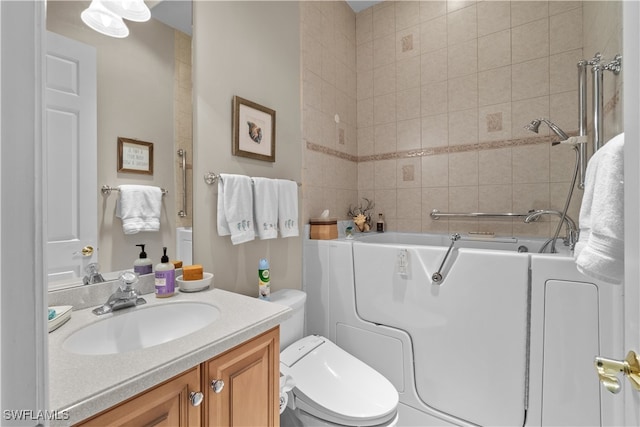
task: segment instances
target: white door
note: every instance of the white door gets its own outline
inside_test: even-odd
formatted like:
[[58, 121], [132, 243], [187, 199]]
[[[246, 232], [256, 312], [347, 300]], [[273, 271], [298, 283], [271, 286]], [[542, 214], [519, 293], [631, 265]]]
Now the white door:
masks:
[[[624, 318], [624, 353], [632, 350], [640, 354], [640, 221], [638, 214], [640, 210], [640, 95], [640, 30], [638, 24], [640, 20], [640, 7], [637, 2], [623, 2], [623, 37], [624, 43], [623, 61], [624, 89], [625, 173], [625, 276], [624, 293], [625, 297]], [[640, 426], [640, 393], [633, 388], [627, 379], [621, 379], [623, 386], [623, 396], [625, 407], [624, 426]]]
[[45, 62], [46, 75], [45, 114], [47, 149], [47, 226], [48, 234], [47, 253], [49, 285], [60, 284], [83, 277], [86, 265], [97, 260], [97, 105], [96, 74], [96, 51], [94, 47], [86, 45], [51, 32], [47, 32], [47, 52]]

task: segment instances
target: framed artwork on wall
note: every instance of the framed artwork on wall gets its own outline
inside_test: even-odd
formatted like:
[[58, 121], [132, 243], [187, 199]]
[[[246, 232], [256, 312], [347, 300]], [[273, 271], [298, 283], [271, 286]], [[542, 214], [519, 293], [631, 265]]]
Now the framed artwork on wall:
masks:
[[122, 172], [135, 173], [153, 175], [153, 143], [126, 138], [122, 137], [118, 137], [118, 166], [117, 171]]
[[235, 95], [233, 99], [232, 126], [232, 155], [246, 157], [266, 161], [275, 162], [275, 151], [276, 145], [275, 137], [276, 133], [275, 128], [276, 111]]

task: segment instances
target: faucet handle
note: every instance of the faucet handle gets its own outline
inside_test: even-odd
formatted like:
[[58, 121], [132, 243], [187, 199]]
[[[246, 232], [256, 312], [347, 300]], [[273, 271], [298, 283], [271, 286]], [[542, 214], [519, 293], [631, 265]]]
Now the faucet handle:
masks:
[[138, 281], [139, 275], [132, 271], [128, 270], [122, 272], [119, 277], [119, 279], [121, 282], [120, 288], [123, 290], [131, 290]]

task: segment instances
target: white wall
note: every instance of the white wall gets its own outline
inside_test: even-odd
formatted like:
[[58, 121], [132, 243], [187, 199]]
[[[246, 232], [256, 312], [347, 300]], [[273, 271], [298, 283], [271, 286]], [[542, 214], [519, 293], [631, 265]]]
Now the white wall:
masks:
[[[270, 259], [272, 291], [284, 287], [301, 288], [302, 238], [277, 239], [263, 241], [257, 240], [233, 247], [228, 237], [218, 237], [216, 226], [217, 186], [206, 185], [202, 177], [206, 172], [231, 173], [301, 181], [300, 70], [300, 49], [299, 6], [298, 2], [194, 2], [193, 59], [194, 111], [194, 262], [202, 264], [206, 270], [215, 273], [215, 287], [250, 295], [257, 295], [257, 264], [262, 256]], [[276, 163], [271, 163], [231, 155], [232, 98], [235, 94], [276, 111]]]

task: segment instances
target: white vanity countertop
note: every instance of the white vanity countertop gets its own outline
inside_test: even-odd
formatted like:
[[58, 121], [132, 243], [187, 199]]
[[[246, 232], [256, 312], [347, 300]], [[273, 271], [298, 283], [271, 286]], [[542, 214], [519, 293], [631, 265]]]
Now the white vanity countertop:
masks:
[[291, 310], [287, 307], [219, 289], [193, 293], [176, 292], [174, 297], [158, 299], [152, 294], [143, 295], [148, 304], [122, 311], [141, 309], [158, 304], [194, 301], [212, 304], [220, 310], [220, 317], [211, 324], [191, 334], [164, 344], [119, 354], [103, 355], [82, 355], [70, 353], [62, 348], [64, 340], [78, 329], [113, 315], [95, 316], [90, 308], [72, 312], [71, 319], [49, 335], [49, 408], [53, 411], [59, 411], [56, 421], [52, 421], [51, 426], [64, 426], [74, 424], [113, 406], [187, 370], [272, 328], [291, 316]]

